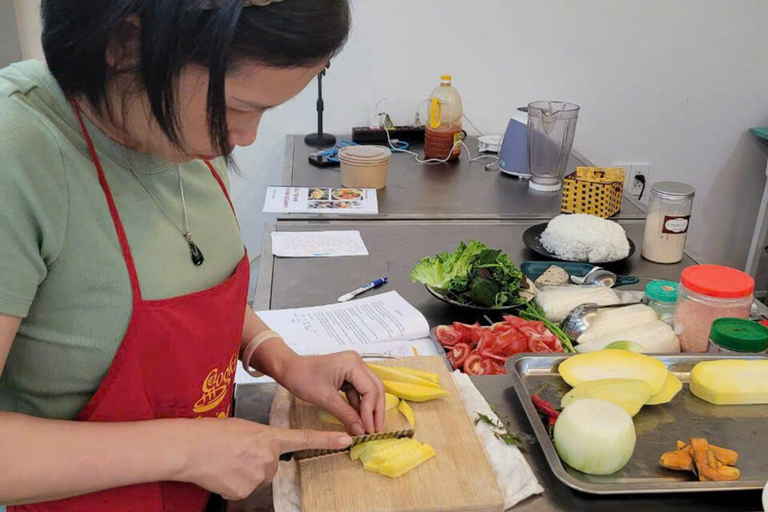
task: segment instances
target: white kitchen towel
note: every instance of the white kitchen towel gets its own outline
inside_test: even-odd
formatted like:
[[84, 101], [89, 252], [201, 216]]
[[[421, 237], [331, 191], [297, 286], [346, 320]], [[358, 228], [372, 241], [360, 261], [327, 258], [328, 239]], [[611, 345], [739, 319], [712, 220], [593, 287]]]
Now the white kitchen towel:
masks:
[[[544, 492], [525, 458], [516, 446], [510, 446], [496, 438], [488, 425], [481, 423], [474, 426], [496, 477], [496, 482], [504, 498], [504, 510], [508, 509], [530, 496]], [[272, 485], [275, 512], [301, 512], [301, 493], [299, 481], [299, 463], [293, 460], [287, 462], [281, 462]], [[477, 413], [482, 413], [495, 420], [499, 419], [467, 375], [461, 373], [457, 370], [451, 374], [467, 411], [471, 418], [475, 418]], [[273, 427], [290, 428], [290, 403], [288, 391], [279, 387], [269, 415], [269, 422]]]
[[[542, 493], [544, 490], [538, 482], [530, 467], [519, 448], [509, 445], [496, 438], [490, 426], [481, 422], [475, 425], [476, 432], [482, 443], [489, 461], [494, 471], [498, 485], [504, 497], [505, 510], [509, 509], [529, 496]], [[478, 413], [484, 414], [493, 420], [499, 422], [498, 418], [488, 403], [467, 375], [456, 370], [451, 374], [470, 417], [474, 419]]]

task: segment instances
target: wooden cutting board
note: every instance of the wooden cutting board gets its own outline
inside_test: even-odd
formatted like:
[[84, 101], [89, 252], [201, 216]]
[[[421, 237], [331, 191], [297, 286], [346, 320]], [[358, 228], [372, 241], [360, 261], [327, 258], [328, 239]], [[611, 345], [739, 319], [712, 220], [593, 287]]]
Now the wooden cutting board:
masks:
[[[469, 512], [503, 512], [503, 499], [484, 451], [451, 377], [442, 359], [437, 355], [376, 362], [383, 365], [410, 367], [439, 373], [441, 386], [449, 392], [447, 397], [423, 403], [410, 402], [415, 414], [415, 439], [433, 445], [438, 455], [399, 479], [393, 479], [363, 470], [361, 462], [349, 460], [348, 452], [299, 461], [302, 507], [304, 512]], [[344, 430], [321, 422], [317, 418], [317, 407], [295, 398], [291, 416], [292, 427], [331, 430]]]

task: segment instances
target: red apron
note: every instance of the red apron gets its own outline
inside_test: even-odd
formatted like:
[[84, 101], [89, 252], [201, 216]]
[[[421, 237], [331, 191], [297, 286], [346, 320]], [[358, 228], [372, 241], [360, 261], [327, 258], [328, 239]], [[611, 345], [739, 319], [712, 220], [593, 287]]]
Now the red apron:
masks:
[[[249, 279], [249, 262], [246, 254], [226, 281], [209, 289], [178, 297], [159, 300], [142, 300], [137, 273], [124, 230], [97, 154], [79, 112], [75, 109], [115, 226], [129, 276], [133, 298], [133, 311], [125, 336], [107, 373], [95, 394], [75, 420], [109, 422], [149, 420], [167, 418], [228, 417], [232, 402], [235, 372], [240, 348]], [[112, 489], [63, 500], [32, 505], [8, 507], [9, 512], [31, 511], [38, 512], [68, 511], [87, 512], [137, 511], [146, 512], [199, 512], [205, 509], [209, 496], [208, 491], [191, 484], [176, 482], [157, 482]], [[230, 204], [226, 188], [210, 163], [206, 162]]]

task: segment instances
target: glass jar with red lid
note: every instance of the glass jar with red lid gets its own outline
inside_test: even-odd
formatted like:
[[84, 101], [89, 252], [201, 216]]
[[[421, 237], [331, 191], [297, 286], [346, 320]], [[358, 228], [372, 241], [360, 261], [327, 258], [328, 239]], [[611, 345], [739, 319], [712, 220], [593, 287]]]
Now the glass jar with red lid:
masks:
[[716, 265], [698, 265], [685, 269], [682, 273], [681, 282], [678, 287], [677, 302], [674, 324], [675, 331], [680, 339], [681, 349], [685, 352], [706, 352], [708, 347], [708, 337], [712, 324], [716, 319], [726, 317], [748, 319], [753, 301], [754, 280], [744, 272], [728, 267]]

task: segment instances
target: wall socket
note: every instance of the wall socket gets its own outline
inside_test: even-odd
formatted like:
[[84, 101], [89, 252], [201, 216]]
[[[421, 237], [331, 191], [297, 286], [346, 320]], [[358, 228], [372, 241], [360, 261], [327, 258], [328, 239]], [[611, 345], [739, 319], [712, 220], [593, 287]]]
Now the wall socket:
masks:
[[646, 193], [650, 187], [650, 163], [618, 163], [613, 166], [624, 168], [626, 175], [626, 181], [624, 185], [624, 189], [626, 193], [637, 198], [643, 191], [643, 183], [635, 177], [642, 175], [645, 179], [645, 185]]

